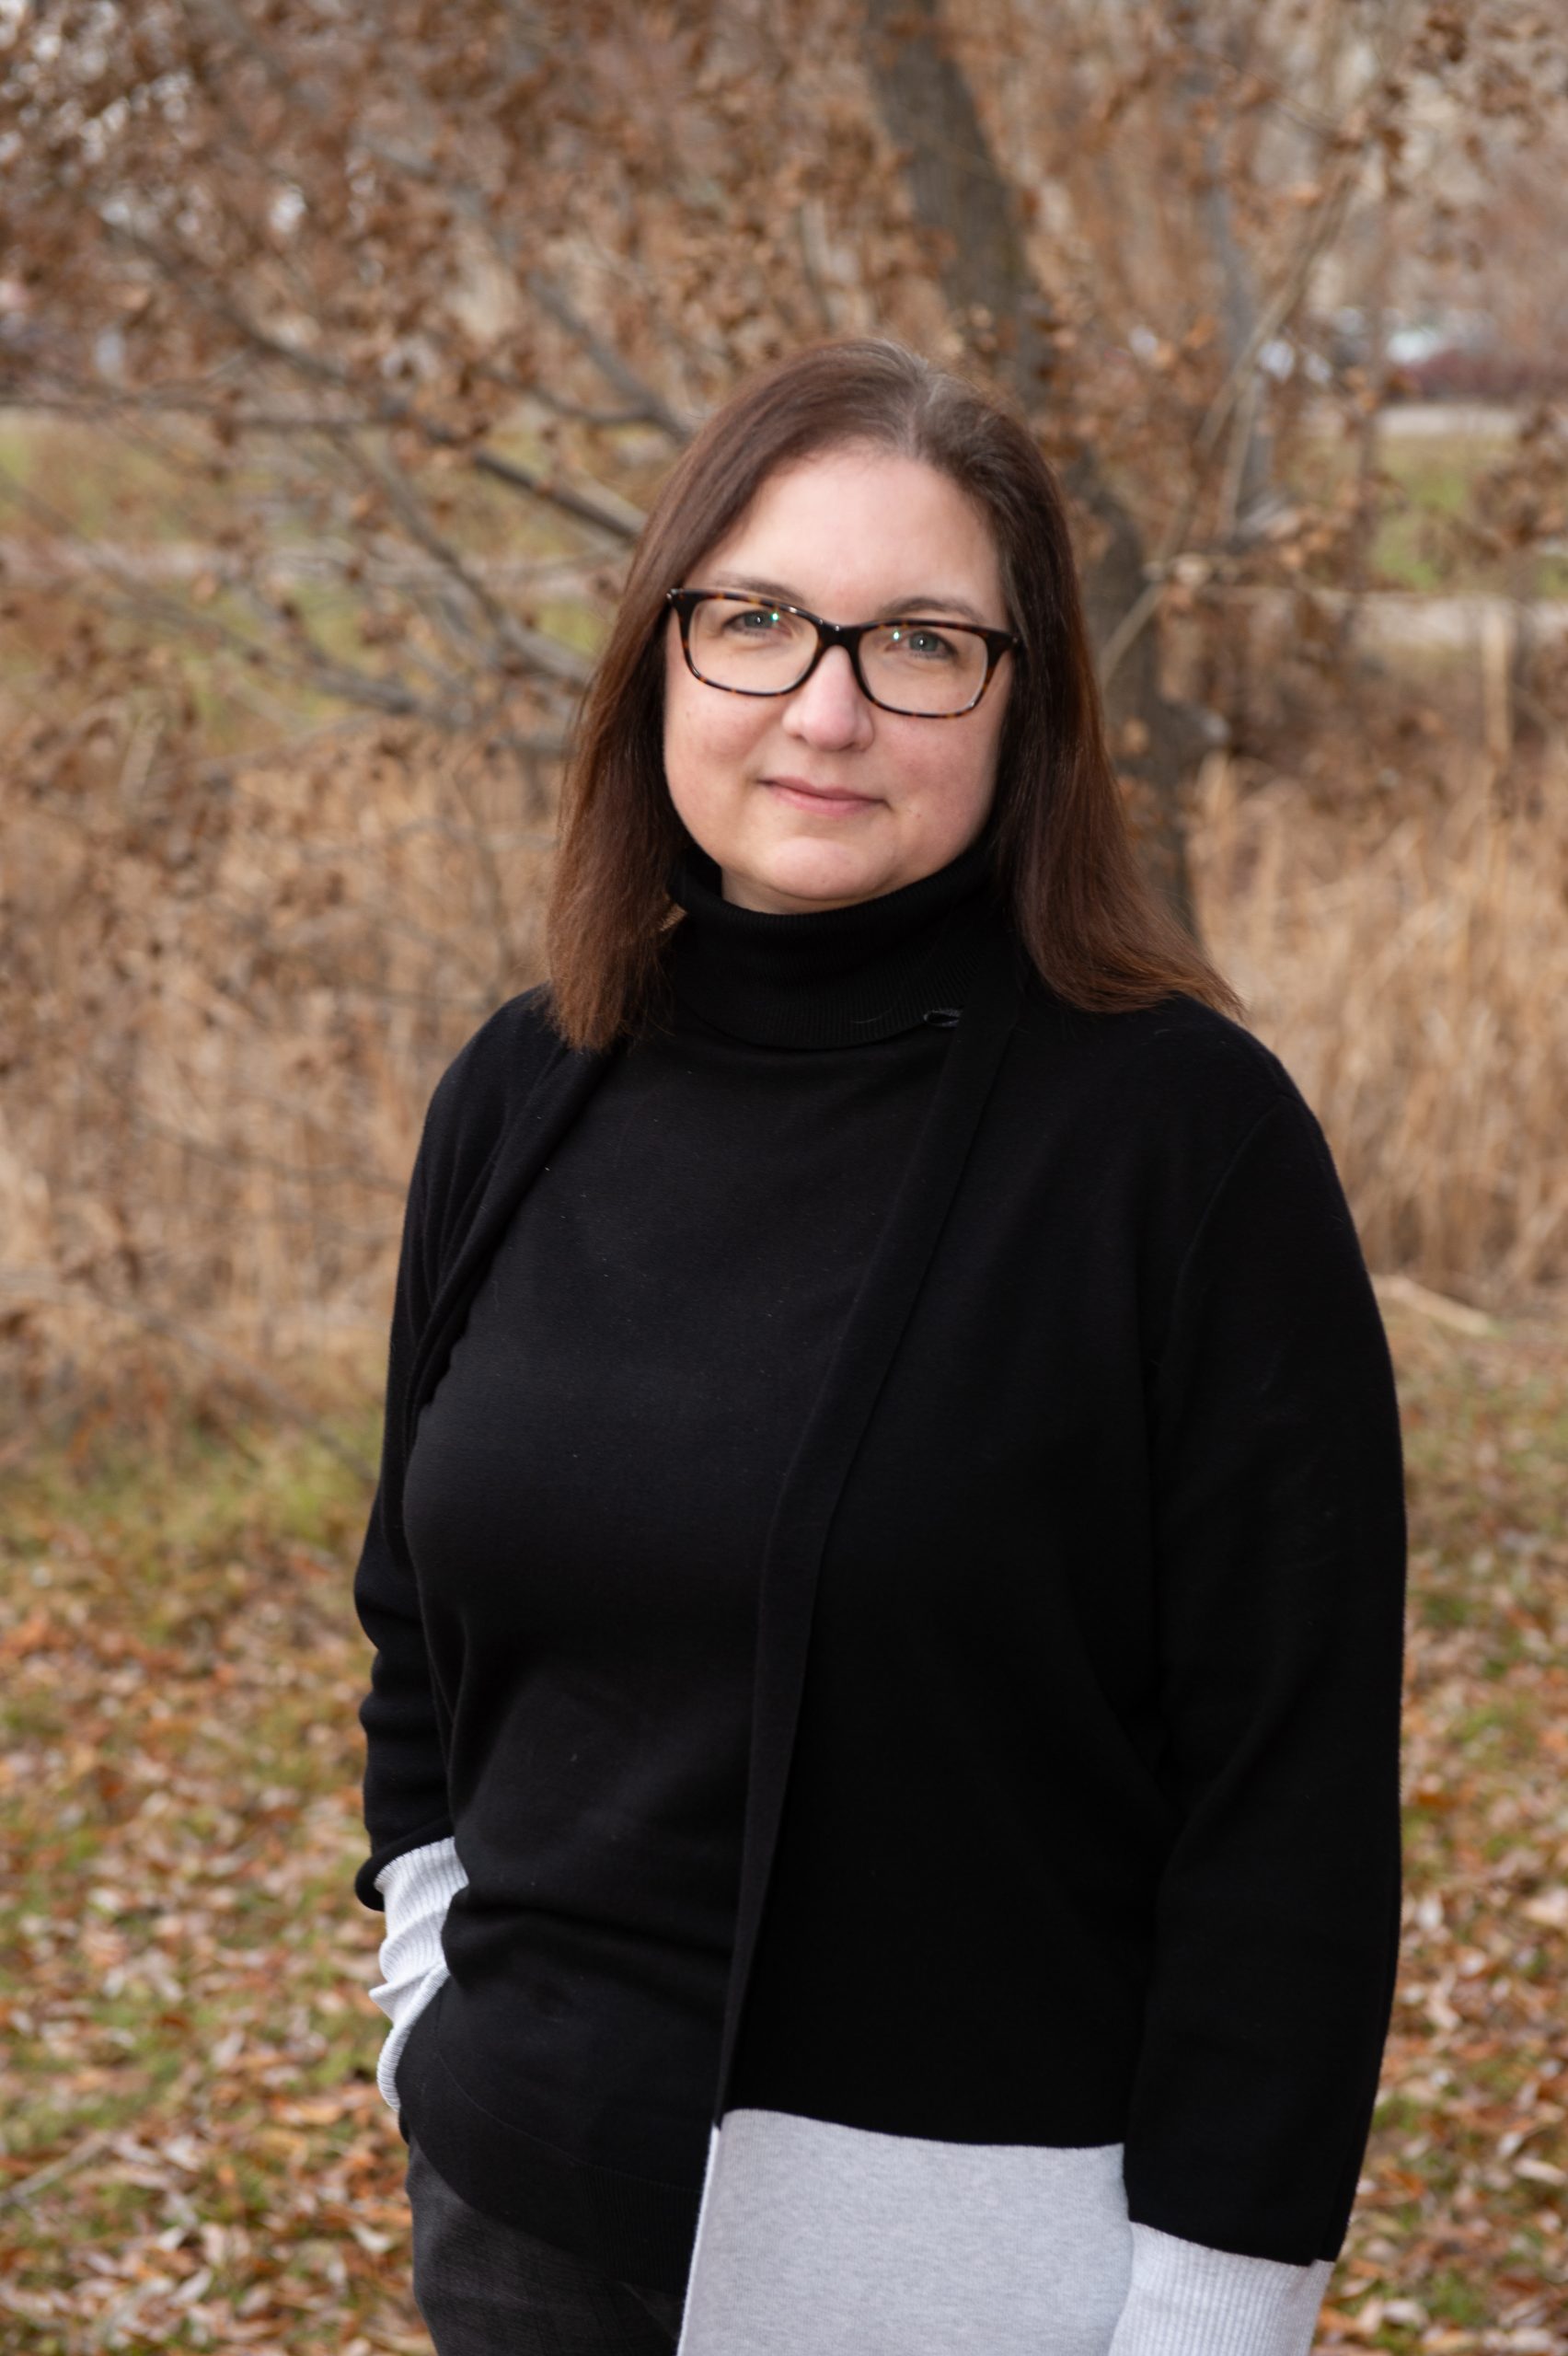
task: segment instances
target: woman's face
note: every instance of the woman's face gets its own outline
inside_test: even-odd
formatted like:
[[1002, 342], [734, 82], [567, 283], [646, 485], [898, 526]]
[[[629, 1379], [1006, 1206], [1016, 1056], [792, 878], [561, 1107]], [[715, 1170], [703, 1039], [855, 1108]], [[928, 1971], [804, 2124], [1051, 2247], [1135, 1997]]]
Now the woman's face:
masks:
[[[831, 646], [800, 688], [755, 699], [714, 688], [691, 675], [674, 613], [667, 623], [663, 757], [669, 793], [689, 833], [721, 867], [724, 898], [753, 910], [804, 914], [893, 892], [946, 865], [978, 836], [991, 803], [1013, 657], [1006, 654], [978, 705], [960, 717], [932, 718], [886, 712], [862, 696], [844, 647]], [[986, 519], [950, 478], [922, 461], [853, 446], [821, 453], [770, 476], [740, 522], [690, 569], [685, 586], [747, 592], [797, 606], [843, 625], [908, 615], [1008, 628], [999, 562]]]

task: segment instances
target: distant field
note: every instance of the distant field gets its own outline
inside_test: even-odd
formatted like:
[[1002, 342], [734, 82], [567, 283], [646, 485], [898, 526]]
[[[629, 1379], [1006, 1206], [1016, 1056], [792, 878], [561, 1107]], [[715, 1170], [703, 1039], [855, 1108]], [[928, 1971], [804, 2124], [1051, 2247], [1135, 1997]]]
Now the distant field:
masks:
[[[1487, 553], [1467, 543], [1463, 524], [1484, 525], [1489, 518], [1484, 478], [1506, 457], [1516, 422], [1505, 411], [1425, 407], [1407, 411], [1394, 407], [1382, 418], [1377, 458], [1384, 485], [1370, 560], [1370, 584], [1399, 590], [1459, 595], [1493, 593], [1544, 597], [1568, 595], [1568, 554], [1541, 552], [1528, 560]], [[1303, 445], [1297, 486], [1311, 496], [1327, 497], [1355, 471], [1355, 448], [1338, 430]]]
[[[0, 474], [22, 485], [75, 534], [116, 544], [222, 543], [238, 518], [267, 514], [277, 547], [308, 548], [317, 529], [304, 508], [285, 515], [278, 492], [294, 459], [283, 437], [255, 445], [220, 479], [191, 464], [173, 434], [151, 425], [130, 436], [43, 416], [0, 410]], [[1543, 555], [1524, 584], [1505, 561], [1464, 545], [1454, 525], [1470, 508], [1475, 485], [1505, 454], [1519, 420], [1506, 409], [1422, 403], [1384, 413], [1378, 454], [1386, 488], [1370, 563], [1375, 586], [1466, 594], [1495, 589], [1543, 596], [1568, 595], [1568, 557]], [[489, 559], [550, 554], [564, 543], [539, 512], [495, 483], [455, 467], [420, 477], [441, 526], [466, 553]], [[1287, 468], [1283, 488], [1299, 496], [1330, 497], [1355, 464], [1354, 449], [1337, 419], [1314, 422]], [[536, 439], [522, 430], [492, 435], [490, 447], [531, 467], [548, 461]], [[28, 518], [0, 495], [0, 533], [42, 528], [44, 516]]]
[[[363, 1487], [314, 1441], [175, 1426], [116, 1442], [111, 1432], [7, 1464], [0, 1519], [1, 1833], [0, 1978], [6, 1993], [0, 2108], [0, 2345], [56, 2356], [108, 2350], [247, 2349], [258, 2356], [359, 2356], [428, 2349], [409, 2299], [401, 2143], [371, 2081], [382, 2022], [368, 2002], [379, 1929], [348, 1888], [360, 1852], [356, 1708], [366, 1663], [348, 1590], [365, 1502]], [[1404, 1963], [1374, 2140], [1319, 2346], [1432, 2351], [1568, 2351], [1568, 2022], [1560, 2001], [1568, 1955], [1568, 1336], [1560, 1315], [1467, 1334], [1395, 1300], [1388, 1311], [1401, 1374], [1413, 1511], [1405, 1794], [1408, 1882]], [[341, 1435], [361, 1455], [374, 1448], [368, 1418]]]

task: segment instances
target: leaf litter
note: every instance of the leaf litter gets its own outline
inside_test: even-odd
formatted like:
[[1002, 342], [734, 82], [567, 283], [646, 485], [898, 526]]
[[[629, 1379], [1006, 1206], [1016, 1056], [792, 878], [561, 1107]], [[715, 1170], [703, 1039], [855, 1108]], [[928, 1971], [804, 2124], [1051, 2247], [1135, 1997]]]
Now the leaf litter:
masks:
[[[430, 2347], [411, 2299], [403, 2144], [373, 2082], [382, 2020], [369, 2001], [380, 1927], [350, 1890], [362, 1851], [358, 1706], [367, 1663], [348, 1588], [366, 1499], [339, 1459], [308, 1437], [251, 1429], [239, 1449], [194, 1425], [128, 1449], [40, 1450], [9, 1472], [0, 1542], [0, 2344], [52, 2356], [159, 2349], [248, 2350], [254, 2356], [410, 2356]], [[1321, 2316], [1316, 2347], [1568, 2356], [1568, 1341], [1551, 1321], [1522, 1319], [1493, 1336], [1458, 1336], [1390, 1301], [1412, 1489], [1412, 1561], [1404, 1765], [1407, 1887], [1401, 1969], [1378, 2111], [1348, 2238]]]
[[358, 1704], [365, 1652], [347, 1597], [363, 1497], [329, 1457], [294, 1438], [261, 1435], [240, 1464], [230, 1449], [184, 1439], [145, 1461], [91, 1472], [50, 1459], [12, 1478], [1, 1546], [0, 1672], [6, 1700], [0, 1751], [0, 1834], [7, 1854], [0, 1922], [0, 2343], [60, 2356], [106, 2350], [235, 2348], [274, 2356], [429, 2350], [409, 2294], [402, 2142], [373, 2084], [380, 2016], [369, 2002], [380, 1928], [349, 1888], [360, 1855]]

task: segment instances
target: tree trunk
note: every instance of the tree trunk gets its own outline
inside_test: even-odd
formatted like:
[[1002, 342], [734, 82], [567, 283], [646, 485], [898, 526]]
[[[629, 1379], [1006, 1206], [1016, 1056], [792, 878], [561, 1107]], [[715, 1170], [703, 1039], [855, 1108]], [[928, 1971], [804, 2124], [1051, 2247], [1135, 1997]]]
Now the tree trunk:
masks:
[[[997, 165], [967, 81], [947, 41], [938, 0], [865, 0], [865, 61], [869, 82], [887, 131], [902, 152], [917, 220], [938, 239], [938, 266], [946, 299], [977, 357], [1009, 387], [1027, 414], [1036, 413], [1048, 397], [1055, 363], [1049, 300], [1028, 262], [1016, 192]], [[1210, 740], [1199, 714], [1165, 698], [1159, 687], [1158, 617], [1138, 636], [1109, 682], [1107, 718], [1146, 872], [1191, 931], [1196, 932], [1180, 802], [1182, 775]], [[1138, 525], [1086, 448], [1066, 471], [1065, 489], [1097, 542], [1082, 565], [1090, 625], [1097, 647], [1143, 593], [1146, 549]]]

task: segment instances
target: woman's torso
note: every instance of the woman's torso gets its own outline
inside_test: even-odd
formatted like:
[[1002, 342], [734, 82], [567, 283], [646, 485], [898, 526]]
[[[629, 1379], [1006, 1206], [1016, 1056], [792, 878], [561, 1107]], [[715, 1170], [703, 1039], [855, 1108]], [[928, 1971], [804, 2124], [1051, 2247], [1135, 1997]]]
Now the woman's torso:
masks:
[[[621, 1055], [516, 1208], [419, 1426], [410, 1459], [404, 1517], [436, 1655], [462, 1690], [448, 1773], [457, 1844], [468, 1878], [444, 1932], [451, 1980], [400, 2068], [407, 2122], [459, 2191], [640, 2280], [681, 2279], [710, 2132], [738, 1883], [751, 1719], [758, 1576], [776, 1497], [901, 1179], [950, 1041], [951, 1008], [936, 1022], [846, 1012], [841, 972], [805, 986], [796, 1005], [746, 993], [747, 972], [704, 940], [708, 959], [684, 980], [670, 1028]], [[876, 1030], [893, 1034], [829, 1045], [851, 1023]]]

